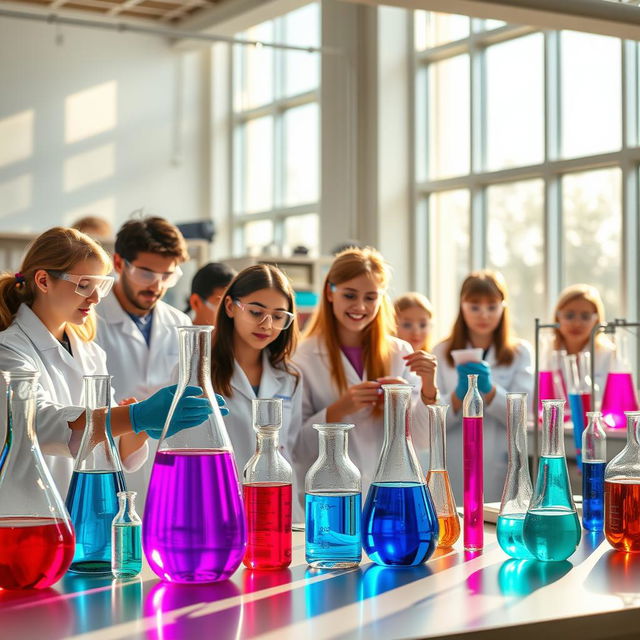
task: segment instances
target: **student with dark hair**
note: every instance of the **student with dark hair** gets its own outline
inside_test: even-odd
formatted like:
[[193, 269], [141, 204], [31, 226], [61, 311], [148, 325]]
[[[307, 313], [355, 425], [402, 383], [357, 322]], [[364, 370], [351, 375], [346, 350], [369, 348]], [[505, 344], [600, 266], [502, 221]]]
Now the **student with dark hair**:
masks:
[[193, 324], [198, 325], [215, 325], [215, 321], [217, 310], [225, 290], [236, 274], [235, 270], [223, 263], [211, 262], [200, 268], [193, 277], [191, 287], [191, 294], [189, 300], [189, 307], [193, 312]]

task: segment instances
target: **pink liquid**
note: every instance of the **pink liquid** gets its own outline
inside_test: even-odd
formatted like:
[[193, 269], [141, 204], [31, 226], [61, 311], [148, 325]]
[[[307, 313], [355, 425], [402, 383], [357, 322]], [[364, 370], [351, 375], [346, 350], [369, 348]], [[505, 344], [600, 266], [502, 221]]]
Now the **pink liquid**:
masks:
[[632, 373], [626, 372], [609, 372], [606, 382], [603, 397], [601, 410], [605, 424], [609, 427], [622, 429], [626, 428], [626, 418], [624, 414], [625, 411], [638, 411], [638, 401], [633, 381]]
[[483, 417], [463, 417], [463, 464], [464, 474], [463, 505], [464, 509], [463, 530], [464, 548], [471, 550], [482, 549], [483, 545]]

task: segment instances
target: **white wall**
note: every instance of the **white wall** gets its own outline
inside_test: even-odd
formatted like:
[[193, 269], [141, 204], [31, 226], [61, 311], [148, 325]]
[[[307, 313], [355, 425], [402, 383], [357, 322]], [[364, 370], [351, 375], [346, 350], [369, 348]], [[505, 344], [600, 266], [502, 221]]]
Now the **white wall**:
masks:
[[[209, 59], [207, 51], [183, 53], [171, 49], [169, 43], [159, 38], [72, 27], [57, 28], [46, 24], [0, 18], [0, 231], [37, 231], [91, 213], [106, 216], [117, 226], [136, 208], [144, 207], [175, 222], [208, 216], [208, 87]], [[65, 38], [61, 45], [56, 44], [56, 32]]]

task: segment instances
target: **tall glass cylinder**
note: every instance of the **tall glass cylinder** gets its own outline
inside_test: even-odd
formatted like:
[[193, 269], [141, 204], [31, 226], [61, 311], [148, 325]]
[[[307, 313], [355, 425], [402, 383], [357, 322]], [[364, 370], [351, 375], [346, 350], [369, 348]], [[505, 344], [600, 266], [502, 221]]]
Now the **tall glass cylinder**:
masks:
[[36, 391], [39, 372], [12, 372], [2, 371], [6, 388], [6, 437], [3, 449], [4, 457], [0, 470], [0, 589], [44, 589], [58, 581], [69, 568], [74, 554], [75, 538], [71, 521], [41, 453], [36, 433]]
[[484, 517], [483, 430], [483, 402], [477, 386], [478, 375], [468, 374], [468, 390], [463, 400], [463, 535], [464, 549], [473, 551], [483, 549]]
[[585, 529], [593, 531], [602, 531], [604, 524], [604, 477], [606, 462], [606, 433], [602, 424], [602, 414], [598, 412], [587, 412], [588, 425], [582, 435], [582, 446], [583, 466], [582, 481], [583, 507], [582, 522]]
[[120, 459], [111, 432], [111, 378], [107, 374], [83, 377], [86, 424], [66, 499], [66, 503], [76, 531], [76, 548], [71, 570], [75, 572], [102, 575], [111, 574], [112, 539], [111, 524], [119, 509], [117, 493], [126, 490]]
[[[144, 513], [143, 548], [150, 566], [158, 576], [170, 582], [195, 583], [225, 580], [237, 569], [243, 558], [246, 544], [246, 524], [240, 486], [231, 444], [212, 388], [210, 373], [211, 327], [203, 326], [178, 327], [180, 350], [179, 380], [174, 400], [166, 420], [154, 462]], [[210, 401], [213, 411], [202, 424], [187, 429], [174, 430], [172, 419], [178, 401], [189, 386], [198, 386]]]
[[363, 546], [370, 559], [380, 565], [397, 566], [414, 566], [425, 562], [432, 554], [436, 547], [439, 531], [438, 519], [433, 502], [411, 440], [411, 403], [412, 387], [408, 385], [383, 385], [384, 395], [384, 440], [375, 476], [368, 493], [363, 513]]

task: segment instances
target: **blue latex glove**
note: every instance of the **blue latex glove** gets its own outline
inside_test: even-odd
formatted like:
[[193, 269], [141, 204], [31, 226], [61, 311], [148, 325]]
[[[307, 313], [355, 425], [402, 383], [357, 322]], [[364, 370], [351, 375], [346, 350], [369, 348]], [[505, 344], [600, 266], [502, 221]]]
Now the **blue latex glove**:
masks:
[[463, 400], [468, 390], [468, 383], [467, 372], [465, 368], [466, 364], [461, 365], [457, 365], [458, 379], [457, 385], [455, 389], [455, 393], [457, 397], [461, 400]]
[[[137, 433], [144, 431], [152, 438], [157, 439], [161, 437], [163, 427], [174, 397], [177, 384], [160, 390], [146, 400], [130, 405], [129, 413], [133, 431]], [[202, 394], [202, 389], [197, 386], [187, 386], [175, 410], [167, 435], [170, 436], [184, 429], [199, 425], [206, 420], [213, 410], [208, 398], [196, 397]], [[223, 398], [215, 394], [223, 415], [229, 414]]]
[[474, 374], [478, 375], [478, 388], [481, 393], [486, 394], [490, 393], [493, 387], [493, 384], [491, 374], [491, 367], [485, 360], [480, 362], [472, 362], [464, 364], [466, 374]]

